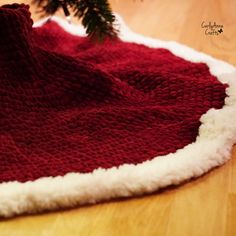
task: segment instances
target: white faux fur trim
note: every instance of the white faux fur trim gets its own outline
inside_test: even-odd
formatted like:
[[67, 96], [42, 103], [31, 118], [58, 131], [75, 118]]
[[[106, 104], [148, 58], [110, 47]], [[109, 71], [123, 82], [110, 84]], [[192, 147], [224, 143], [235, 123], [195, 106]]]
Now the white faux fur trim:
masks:
[[[208, 55], [196, 51], [188, 47], [175, 42], [167, 42], [149, 38], [136, 34], [129, 30], [122, 20], [117, 16], [118, 25], [120, 26], [120, 36], [123, 41], [140, 43], [155, 48], [159, 47], [166, 48], [176, 55], [193, 62], [205, 62], [209, 67], [212, 74], [216, 76], [221, 82], [230, 84], [226, 91], [228, 96], [225, 100], [225, 105], [221, 110], [211, 109], [201, 117], [201, 124], [196, 142], [188, 145], [174, 153], [159, 157], [153, 159], [137, 165], [130, 165], [126, 164], [119, 167], [105, 170], [100, 168], [88, 174], [73, 173], [69, 173], [64, 176], [39, 178], [41, 179], [24, 183], [14, 181], [0, 184], [0, 216], [5, 217], [9, 217], [26, 213], [33, 213], [48, 210], [76, 206], [88, 203], [94, 203], [118, 197], [125, 197], [143, 194], [153, 192], [163, 187], [170, 185], [176, 185], [188, 179], [200, 176], [211, 169], [224, 163], [230, 158], [233, 144], [236, 142], [236, 125], [235, 121], [236, 111], [236, 68], [222, 61], [215, 59]], [[64, 28], [68, 32], [81, 36], [85, 35], [83, 27], [71, 24], [57, 17], [51, 18]], [[33, 26], [41, 26], [47, 19], [44, 19]]]

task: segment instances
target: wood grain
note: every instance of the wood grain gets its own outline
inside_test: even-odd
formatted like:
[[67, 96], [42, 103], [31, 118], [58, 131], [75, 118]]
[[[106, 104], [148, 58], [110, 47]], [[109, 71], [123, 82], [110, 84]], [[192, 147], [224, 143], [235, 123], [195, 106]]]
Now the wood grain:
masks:
[[[33, 216], [24, 216], [0, 222], [0, 236], [57, 236], [86, 235], [99, 236], [117, 236], [123, 235], [136, 236], [140, 235], [145, 236], [183, 236], [187, 235], [196, 236], [232, 236], [236, 235], [236, 148], [234, 148], [231, 160], [223, 166], [214, 170], [200, 178], [175, 188], [170, 189], [145, 197], [112, 202], [79, 208], [72, 210], [51, 213]], [[135, 0], [111, 0], [113, 9], [123, 17], [131, 29], [141, 34], [160, 39], [178, 41], [230, 63], [236, 65], [236, 16], [235, 12], [236, 6], [236, 0], [211, 0], [207, 1], [201, 0]], [[206, 36], [201, 26], [202, 21], [215, 21], [224, 26], [224, 32], [218, 36]], [[38, 19], [38, 15], [33, 14], [33, 20]], [[13, 2], [3, 0], [0, 4]], [[26, 3], [29, 1], [17, 1]], [[35, 11], [34, 6], [30, 10]]]

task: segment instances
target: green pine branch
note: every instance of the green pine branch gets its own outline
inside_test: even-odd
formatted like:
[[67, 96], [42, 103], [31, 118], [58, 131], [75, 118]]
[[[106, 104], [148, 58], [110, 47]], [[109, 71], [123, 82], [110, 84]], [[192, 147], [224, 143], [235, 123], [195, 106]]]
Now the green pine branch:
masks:
[[117, 37], [117, 31], [114, 27], [115, 16], [113, 14], [110, 6], [107, 0], [33, 0], [33, 3], [37, 5], [45, 15], [52, 15], [56, 13], [59, 9], [63, 9], [65, 16], [70, 16], [71, 14], [76, 17], [82, 20], [82, 25], [86, 28], [86, 32], [88, 36], [94, 39], [102, 40], [106, 37]]

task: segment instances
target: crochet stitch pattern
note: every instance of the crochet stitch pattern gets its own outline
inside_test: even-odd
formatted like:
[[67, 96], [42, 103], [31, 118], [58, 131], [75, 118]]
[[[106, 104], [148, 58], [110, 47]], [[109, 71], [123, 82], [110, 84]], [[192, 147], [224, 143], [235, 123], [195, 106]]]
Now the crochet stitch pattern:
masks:
[[24, 182], [42, 177], [64, 175], [70, 172], [88, 173], [100, 167], [105, 169], [124, 164], [134, 164], [141, 163], [154, 157], [174, 152], [195, 141], [200, 123], [200, 116], [211, 108], [220, 108], [224, 105], [225, 91], [225, 85], [221, 84], [209, 71], [205, 63], [192, 63], [176, 56], [166, 49], [152, 49], [145, 46], [132, 43], [125, 43], [120, 40], [113, 41], [107, 40], [102, 44], [90, 42], [86, 37], [79, 37], [68, 34], [54, 22], [48, 23], [41, 27], [32, 29], [32, 22], [27, 6], [23, 5], [2, 6], [0, 10], [1, 25], [0, 29], [1, 53], [0, 58], [1, 107], [0, 178], [0, 182], [15, 181]]

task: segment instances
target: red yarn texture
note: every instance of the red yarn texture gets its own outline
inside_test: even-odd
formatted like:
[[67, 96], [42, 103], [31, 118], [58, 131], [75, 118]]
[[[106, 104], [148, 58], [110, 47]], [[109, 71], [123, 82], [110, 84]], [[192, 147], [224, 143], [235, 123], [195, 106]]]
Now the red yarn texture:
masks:
[[226, 85], [221, 84], [210, 72], [206, 64], [200, 63], [192, 63], [174, 55], [166, 49], [154, 49], [133, 43], [126, 43], [119, 40], [112, 41], [106, 40], [103, 44], [90, 42], [88, 38], [70, 35], [52, 21], [39, 28], [32, 28], [32, 22], [27, 6], [14, 4], [0, 7], [0, 182], [16, 180], [22, 182], [42, 177], [63, 175], [69, 172], [78, 172], [85, 173], [90, 172], [99, 167], [108, 168], [128, 163], [137, 164], [158, 156], [174, 152], [195, 141], [200, 123], [199, 118], [211, 108], [221, 108], [224, 103]]

